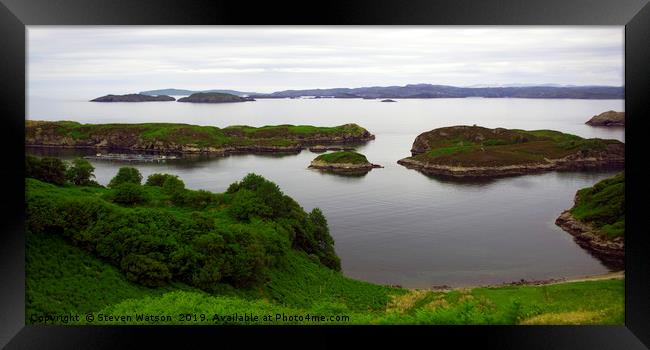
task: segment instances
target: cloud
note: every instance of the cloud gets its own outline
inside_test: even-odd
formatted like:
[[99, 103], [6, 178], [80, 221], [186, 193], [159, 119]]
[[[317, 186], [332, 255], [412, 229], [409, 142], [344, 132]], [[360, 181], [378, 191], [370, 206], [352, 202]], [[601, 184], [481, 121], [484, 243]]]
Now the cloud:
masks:
[[372, 85], [402, 85], [410, 83], [427, 83], [456, 85], [528, 83], [549, 83], [583, 85], [623, 85], [623, 27], [438, 27], [229, 27], [207, 26], [185, 27], [67, 27], [29, 26], [28, 31], [28, 88], [30, 94], [92, 97], [99, 94], [132, 92], [165, 87], [196, 89], [221, 88], [266, 92], [288, 89], [367, 86]]

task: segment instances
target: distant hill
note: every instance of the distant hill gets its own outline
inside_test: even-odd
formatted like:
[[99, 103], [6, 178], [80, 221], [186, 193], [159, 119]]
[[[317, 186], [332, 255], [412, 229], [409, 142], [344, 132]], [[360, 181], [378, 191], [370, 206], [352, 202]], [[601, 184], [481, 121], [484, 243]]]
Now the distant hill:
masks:
[[233, 90], [217, 90], [219, 89], [197, 91], [171, 88], [168, 89], [164, 89], [144, 91], [140, 92], [140, 94], [153, 96], [162, 95], [187, 96], [197, 93], [225, 93], [240, 96], [246, 96], [259, 94], [254, 92], [244, 92]]
[[209, 92], [226, 93], [241, 96], [249, 96], [255, 98], [295, 98], [308, 96], [322, 98], [364, 98], [368, 99], [419, 98], [454, 98], [473, 97], [496, 98], [560, 98], [583, 99], [624, 99], [624, 87], [608, 86], [560, 86], [553, 84], [542, 84], [538, 86], [520, 86], [516, 83], [509, 86], [486, 86], [460, 87], [444, 85], [422, 84], [410, 84], [403, 86], [382, 86], [351, 88], [313, 89], [299, 90], [287, 90], [268, 93], [245, 92], [233, 90], [214, 90], [196, 91], [177, 89], [168, 89], [144, 91], [140, 94], [151, 95], [189, 95], [199, 92]]

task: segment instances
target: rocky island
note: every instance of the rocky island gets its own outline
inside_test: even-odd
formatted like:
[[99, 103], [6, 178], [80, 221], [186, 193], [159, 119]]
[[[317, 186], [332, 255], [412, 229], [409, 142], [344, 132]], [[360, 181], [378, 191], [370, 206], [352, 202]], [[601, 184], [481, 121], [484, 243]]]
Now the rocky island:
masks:
[[592, 126], [625, 126], [625, 112], [618, 112], [611, 110], [610, 111], [604, 112], [598, 115], [593, 116], [590, 120], [585, 123]]
[[375, 168], [381, 168], [382, 166], [370, 163], [365, 156], [359, 153], [350, 151], [339, 151], [337, 152], [329, 153], [318, 156], [312, 161], [309, 167], [310, 168], [336, 173], [353, 174], [364, 174]]
[[385, 99], [380, 101], [381, 102], [386, 102], [388, 103], [393, 102], [397, 102], [397, 101], [390, 99]]
[[556, 220], [556, 224], [573, 236], [576, 243], [604, 262], [608, 266], [614, 268], [624, 268], [624, 263], [625, 197], [625, 185], [624, 172], [613, 177], [600, 181], [592, 187], [581, 189], [576, 193], [573, 207], [563, 212]]
[[611, 168], [616, 169], [624, 167], [624, 144], [618, 140], [586, 139], [573, 135], [550, 130], [541, 130], [529, 131], [499, 128], [492, 129], [476, 126], [454, 126], [435, 129], [421, 134], [415, 140], [411, 150], [412, 156], [397, 161], [405, 167], [418, 170], [426, 174], [456, 177], [487, 177], [508, 176], [555, 170], [578, 170], [600, 168]]
[[240, 102], [255, 101], [255, 99], [250, 97], [243, 97], [231, 94], [226, 93], [208, 92], [202, 92], [200, 93], [194, 93], [189, 96], [178, 99], [178, 102], [203, 103], [225, 103]]
[[82, 124], [70, 121], [35, 121], [27, 120], [26, 125], [25, 146], [39, 147], [84, 148], [137, 151], [153, 151], [161, 153], [207, 153], [217, 155], [240, 153], [273, 152], [277, 153], [298, 152], [311, 145], [339, 145], [363, 143], [376, 138], [370, 132], [356, 124], [348, 124], [332, 127], [318, 127], [306, 125], [284, 125], [257, 127], [243, 126], [230, 126], [225, 128], [169, 123], [117, 124]]
[[175, 101], [175, 98], [166, 95], [150, 96], [151, 95], [137, 94], [115, 95], [110, 94], [105, 96], [99, 97], [89, 101], [92, 102], [140, 102], [163, 101]]
[[355, 149], [354, 147], [337, 145], [316, 145], [314, 146], [309, 147], [309, 151], [316, 153], [322, 153], [328, 151], [354, 151]]

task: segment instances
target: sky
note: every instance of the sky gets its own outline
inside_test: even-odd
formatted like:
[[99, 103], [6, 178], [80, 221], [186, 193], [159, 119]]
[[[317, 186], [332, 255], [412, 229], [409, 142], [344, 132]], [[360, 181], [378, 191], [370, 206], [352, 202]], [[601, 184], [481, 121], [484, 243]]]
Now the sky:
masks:
[[292, 89], [404, 85], [424, 83], [460, 86], [520, 84], [603, 85], [620, 86], [624, 84], [624, 26], [572, 27], [545, 26], [505, 27], [473, 26], [458, 27], [423, 26], [395, 27], [322, 27], [198, 26], [184, 27], [118, 26], [98, 27], [29, 26], [27, 51], [28, 95], [46, 97], [79, 97], [90, 98], [108, 94], [123, 94], [163, 88], [177, 88], [193, 90], [226, 89], [261, 93]]

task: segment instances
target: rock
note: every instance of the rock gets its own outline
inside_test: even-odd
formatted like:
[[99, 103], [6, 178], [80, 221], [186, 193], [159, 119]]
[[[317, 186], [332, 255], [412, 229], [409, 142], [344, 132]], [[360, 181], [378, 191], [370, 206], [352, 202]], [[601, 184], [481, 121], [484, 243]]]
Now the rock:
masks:
[[154, 96], [139, 94], [113, 95], [110, 94], [105, 96], [99, 97], [92, 100], [89, 102], [140, 102], [163, 101], [175, 101], [175, 98], [165, 95]]
[[625, 112], [618, 112], [610, 110], [611, 111], [604, 112], [598, 115], [592, 117], [586, 124], [593, 126], [625, 126]]
[[240, 102], [255, 101], [255, 99], [250, 97], [241, 97], [236, 95], [224, 93], [195, 93], [187, 97], [180, 98], [177, 102], [203, 103], [223, 103]]

